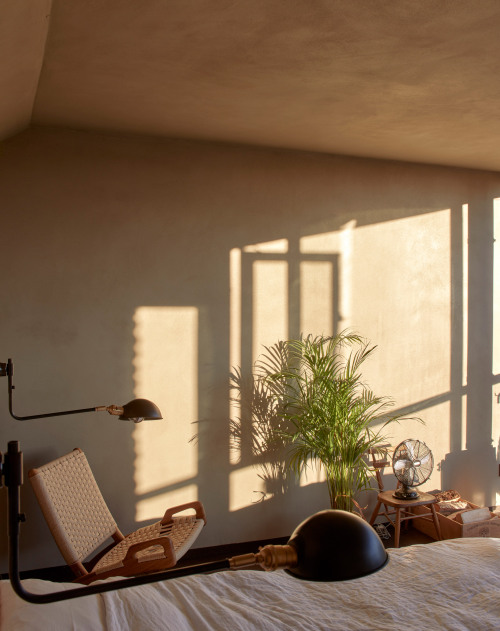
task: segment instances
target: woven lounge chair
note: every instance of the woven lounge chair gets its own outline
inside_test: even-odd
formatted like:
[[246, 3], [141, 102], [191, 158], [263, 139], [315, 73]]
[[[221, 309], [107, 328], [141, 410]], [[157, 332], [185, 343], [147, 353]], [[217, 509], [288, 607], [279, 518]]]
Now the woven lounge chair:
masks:
[[[168, 509], [160, 522], [141, 528], [125, 537], [120, 531], [101, 494], [84, 453], [81, 449], [77, 448], [68, 454], [29, 472], [29, 478], [45, 518], [55, 540], [66, 562], [76, 576], [75, 582], [88, 584], [96, 580], [116, 576], [130, 576], [164, 570], [173, 567], [194, 542], [206, 522], [205, 512], [201, 503], [196, 501]], [[90, 571], [85, 568], [84, 561], [112, 537], [115, 544], [102, 555], [97, 555], [97, 563], [90, 562]], [[179, 516], [174, 515], [189, 508], [195, 509], [195, 515]]]

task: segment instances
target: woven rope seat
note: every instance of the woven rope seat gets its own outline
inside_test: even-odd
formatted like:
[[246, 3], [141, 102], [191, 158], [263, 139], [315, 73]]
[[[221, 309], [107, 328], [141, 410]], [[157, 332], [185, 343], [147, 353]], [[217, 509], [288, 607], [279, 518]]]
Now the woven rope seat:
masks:
[[151, 545], [151, 540], [160, 537], [167, 537], [171, 540], [177, 561], [189, 549], [192, 539], [197, 537], [203, 525], [196, 517], [180, 517], [175, 519], [169, 524], [165, 525], [160, 522], [141, 528], [127, 536], [124, 540], [116, 545], [94, 565], [93, 571], [99, 574], [112, 569], [123, 567], [123, 561], [131, 546], [139, 543], [148, 542], [149, 547], [137, 552], [137, 560], [141, 562], [158, 560], [165, 557], [165, 552], [162, 545]]
[[[195, 541], [207, 520], [201, 502], [195, 501], [170, 508], [166, 511], [161, 521], [141, 528], [126, 536], [122, 534], [110, 512], [100, 491], [83, 451], [78, 448], [68, 454], [30, 471], [29, 478], [47, 523], [63, 557], [76, 576], [76, 581], [85, 584], [112, 576], [130, 576], [164, 570], [174, 566]], [[115, 545], [98, 555], [95, 562], [90, 561], [90, 571], [85, 567], [84, 561], [111, 538]], [[195, 515], [175, 515], [188, 509], [194, 509]]]

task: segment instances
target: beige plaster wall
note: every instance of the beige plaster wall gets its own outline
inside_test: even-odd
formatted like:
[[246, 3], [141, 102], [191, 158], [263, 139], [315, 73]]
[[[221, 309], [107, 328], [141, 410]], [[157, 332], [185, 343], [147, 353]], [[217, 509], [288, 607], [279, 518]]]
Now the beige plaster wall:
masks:
[[[31, 130], [2, 144], [0, 153], [2, 300], [0, 335], [1, 360], [15, 359], [15, 408], [18, 415], [125, 402], [137, 395], [154, 399], [166, 421], [134, 426], [97, 414], [19, 423], [8, 417], [5, 382], [0, 440], [4, 452], [9, 440], [20, 439], [27, 470], [79, 446], [86, 452], [103, 493], [124, 532], [159, 517], [167, 505], [200, 497], [210, 519], [197, 545], [204, 546], [287, 535], [306, 516], [328, 505], [327, 489], [314, 472], [282, 495], [264, 482], [249, 448], [230, 455], [228, 377], [231, 365], [249, 367], [264, 345], [300, 333], [329, 333], [351, 326], [379, 346], [364, 375], [377, 394], [393, 396], [397, 408], [420, 415], [427, 425], [411, 423], [394, 428], [393, 441], [416, 436], [432, 448], [437, 466], [425, 488], [453, 488], [482, 505], [498, 502], [498, 446], [500, 427], [497, 401], [499, 358], [493, 351], [497, 337], [493, 315], [498, 306], [498, 257], [494, 259], [495, 198], [500, 198], [500, 174], [221, 145], [108, 136], [48, 130]], [[20, 493], [28, 521], [22, 528], [22, 569], [62, 563], [27, 484]], [[1, 522], [2, 557], [5, 561], [5, 524]]]

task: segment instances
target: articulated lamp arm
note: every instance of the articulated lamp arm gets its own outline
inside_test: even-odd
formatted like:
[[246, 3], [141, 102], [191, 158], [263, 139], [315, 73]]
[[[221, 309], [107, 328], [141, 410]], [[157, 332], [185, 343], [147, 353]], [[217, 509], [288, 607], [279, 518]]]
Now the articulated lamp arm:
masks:
[[7, 363], [0, 363], [0, 376], [7, 376], [8, 382], [9, 413], [15, 420], [22, 421], [70, 415], [84, 413], [106, 411], [113, 416], [117, 416], [122, 420], [131, 420], [137, 423], [143, 420], [158, 420], [162, 419], [161, 413], [155, 404], [146, 399], [134, 399], [128, 403], [122, 406], [115, 405], [101, 406], [41, 414], [22, 416], [16, 415], [13, 410], [13, 391], [15, 387], [13, 383], [13, 375], [14, 369], [12, 360], [9, 358]]

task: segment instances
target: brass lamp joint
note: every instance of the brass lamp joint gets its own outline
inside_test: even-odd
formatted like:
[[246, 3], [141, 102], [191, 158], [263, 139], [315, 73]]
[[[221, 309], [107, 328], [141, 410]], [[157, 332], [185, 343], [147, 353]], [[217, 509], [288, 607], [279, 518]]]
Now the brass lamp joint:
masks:
[[119, 416], [123, 414], [124, 410], [122, 406], [112, 405], [108, 406], [99, 406], [94, 409], [97, 411], [106, 411], [110, 414]]
[[258, 564], [266, 571], [273, 571], [279, 569], [294, 568], [298, 563], [297, 553], [294, 546], [288, 544], [286, 545], [269, 545], [259, 548], [259, 553], [252, 553], [236, 556], [229, 559], [229, 564], [231, 569], [236, 569], [247, 566]]

